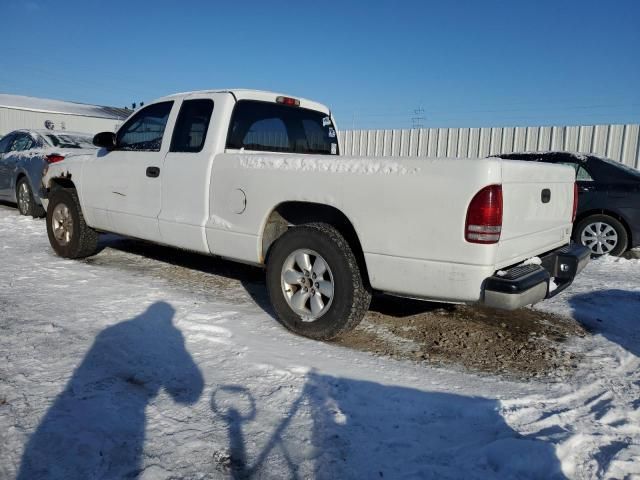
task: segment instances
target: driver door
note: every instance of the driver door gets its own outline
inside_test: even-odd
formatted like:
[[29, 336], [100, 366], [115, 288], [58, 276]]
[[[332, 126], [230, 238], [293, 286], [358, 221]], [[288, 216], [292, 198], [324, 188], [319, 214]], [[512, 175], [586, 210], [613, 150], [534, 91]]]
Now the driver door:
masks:
[[169, 148], [171, 126], [174, 122], [172, 111], [174, 102], [168, 101], [149, 105], [135, 113], [118, 131], [116, 137], [116, 147], [111, 150], [101, 149], [89, 168], [85, 170], [86, 197], [91, 207], [99, 209], [105, 208], [109, 231], [146, 240], [160, 241], [158, 218], [161, 208], [161, 181], [164, 159]]

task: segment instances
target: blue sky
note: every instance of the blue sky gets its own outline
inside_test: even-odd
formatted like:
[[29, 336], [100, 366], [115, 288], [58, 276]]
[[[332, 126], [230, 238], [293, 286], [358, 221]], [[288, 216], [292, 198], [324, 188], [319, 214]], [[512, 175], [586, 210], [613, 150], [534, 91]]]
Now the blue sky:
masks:
[[0, 92], [119, 106], [150, 100], [166, 94], [196, 89], [240, 87], [274, 90], [322, 101], [334, 109], [340, 128], [411, 128], [413, 117], [425, 117], [417, 122], [425, 126], [492, 126], [610, 123], [640, 123], [640, 0], [511, 0], [394, 2], [318, 1], [139, 1], [27, 1], [3, 0], [0, 82]]

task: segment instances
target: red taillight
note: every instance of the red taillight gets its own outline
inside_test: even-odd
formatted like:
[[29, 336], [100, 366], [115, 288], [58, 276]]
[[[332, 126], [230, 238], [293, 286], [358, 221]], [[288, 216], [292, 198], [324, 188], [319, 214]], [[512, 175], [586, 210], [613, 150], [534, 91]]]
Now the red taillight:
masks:
[[572, 223], [575, 222], [577, 212], [578, 202], [578, 188], [577, 183], [574, 183], [573, 207], [572, 216]]
[[300, 100], [294, 98], [281, 96], [276, 97], [276, 102], [284, 105], [293, 106], [300, 106]]
[[65, 157], [61, 155], [57, 154], [46, 155], [46, 160], [49, 164], [58, 162], [64, 160]]
[[470, 243], [491, 244], [496, 243], [500, 240], [503, 214], [503, 206], [502, 189], [501, 185], [490, 185], [479, 191], [473, 198], [468, 208], [465, 227], [465, 239]]

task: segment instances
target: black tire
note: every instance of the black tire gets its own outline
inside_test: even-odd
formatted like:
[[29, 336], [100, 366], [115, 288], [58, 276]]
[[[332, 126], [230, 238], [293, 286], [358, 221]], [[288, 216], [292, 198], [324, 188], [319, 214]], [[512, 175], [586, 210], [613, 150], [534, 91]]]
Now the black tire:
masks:
[[[18, 209], [21, 215], [27, 216], [31, 216], [35, 218], [41, 218], [45, 215], [45, 211], [43, 207], [35, 201], [32, 189], [27, 178], [23, 177], [16, 183], [16, 198]], [[25, 199], [21, 199], [23, 189], [24, 189]]]
[[[594, 257], [600, 256], [606, 253], [611, 255], [618, 256], [625, 252], [628, 247], [628, 236], [626, 228], [620, 221], [613, 217], [603, 214], [595, 214], [587, 217], [580, 221], [574, 228], [573, 238], [576, 243], [586, 246], [590, 249]], [[586, 238], [591, 238], [589, 226], [598, 223], [611, 227], [615, 232], [617, 236], [617, 241], [614, 245], [610, 245], [602, 249], [602, 253], [598, 253], [597, 243], [589, 246], [589, 242], [582, 241]], [[607, 248], [611, 249], [607, 251], [603, 251]]]
[[[73, 189], [59, 189], [54, 191], [49, 201], [47, 212], [47, 232], [50, 243], [54, 251], [61, 257], [74, 259], [87, 257], [96, 253], [98, 248], [98, 233], [87, 225], [85, 221], [81, 210], [77, 192]], [[55, 210], [58, 205], [63, 205], [67, 207], [72, 221], [69, 228], [70, 234], [70, 238], [66, 244], [55, 237], [53, 223], [54, 222], [53, 215]]]
[[[267, 286], [271, 302], [279, 320], [285, 327], [297, 334], [319, 340], [326, 340], [334, 338], [356, 327], [360, 322], [369, 308], [371, 297], [370, 291], [364, 284], [358, 263], [351, 247], [339, 231], [330, 225], [322, 223], [312, 223], [290, 229], [277, 240], [270, 251], [267, 262]], [[290, 307], [283, 291], [281, 276], [286, 259], [294, 252], [303, 249], [313, 250], [322, 256], [332, 273], [334, 288], [334, 295], [327, 311], [316, 320], [306, 321]]]

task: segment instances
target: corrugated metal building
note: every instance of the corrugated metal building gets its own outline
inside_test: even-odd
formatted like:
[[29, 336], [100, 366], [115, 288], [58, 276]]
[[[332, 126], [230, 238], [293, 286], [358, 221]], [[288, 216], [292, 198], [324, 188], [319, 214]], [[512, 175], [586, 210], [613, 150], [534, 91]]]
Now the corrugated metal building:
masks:
[[48, 128], [93, 134], [103, 131], [115, 131], [132, 112], [131, 110], [46, 99], [14, 95], [0, 94], [0, 137], [16, 129], [41, 129]]
[[612, 125], [504, 127], [482, 128], [435, 128], [392, 130], [348, 130], [339, 132], [343, 155], [365, 156], [407, 156], [431, 158], [436, 157], [481, 158], [494, 154], [524, 151], [547, 151], [551, 150], [590, 153], [610, 158], [640, 170], [640, 124]]

